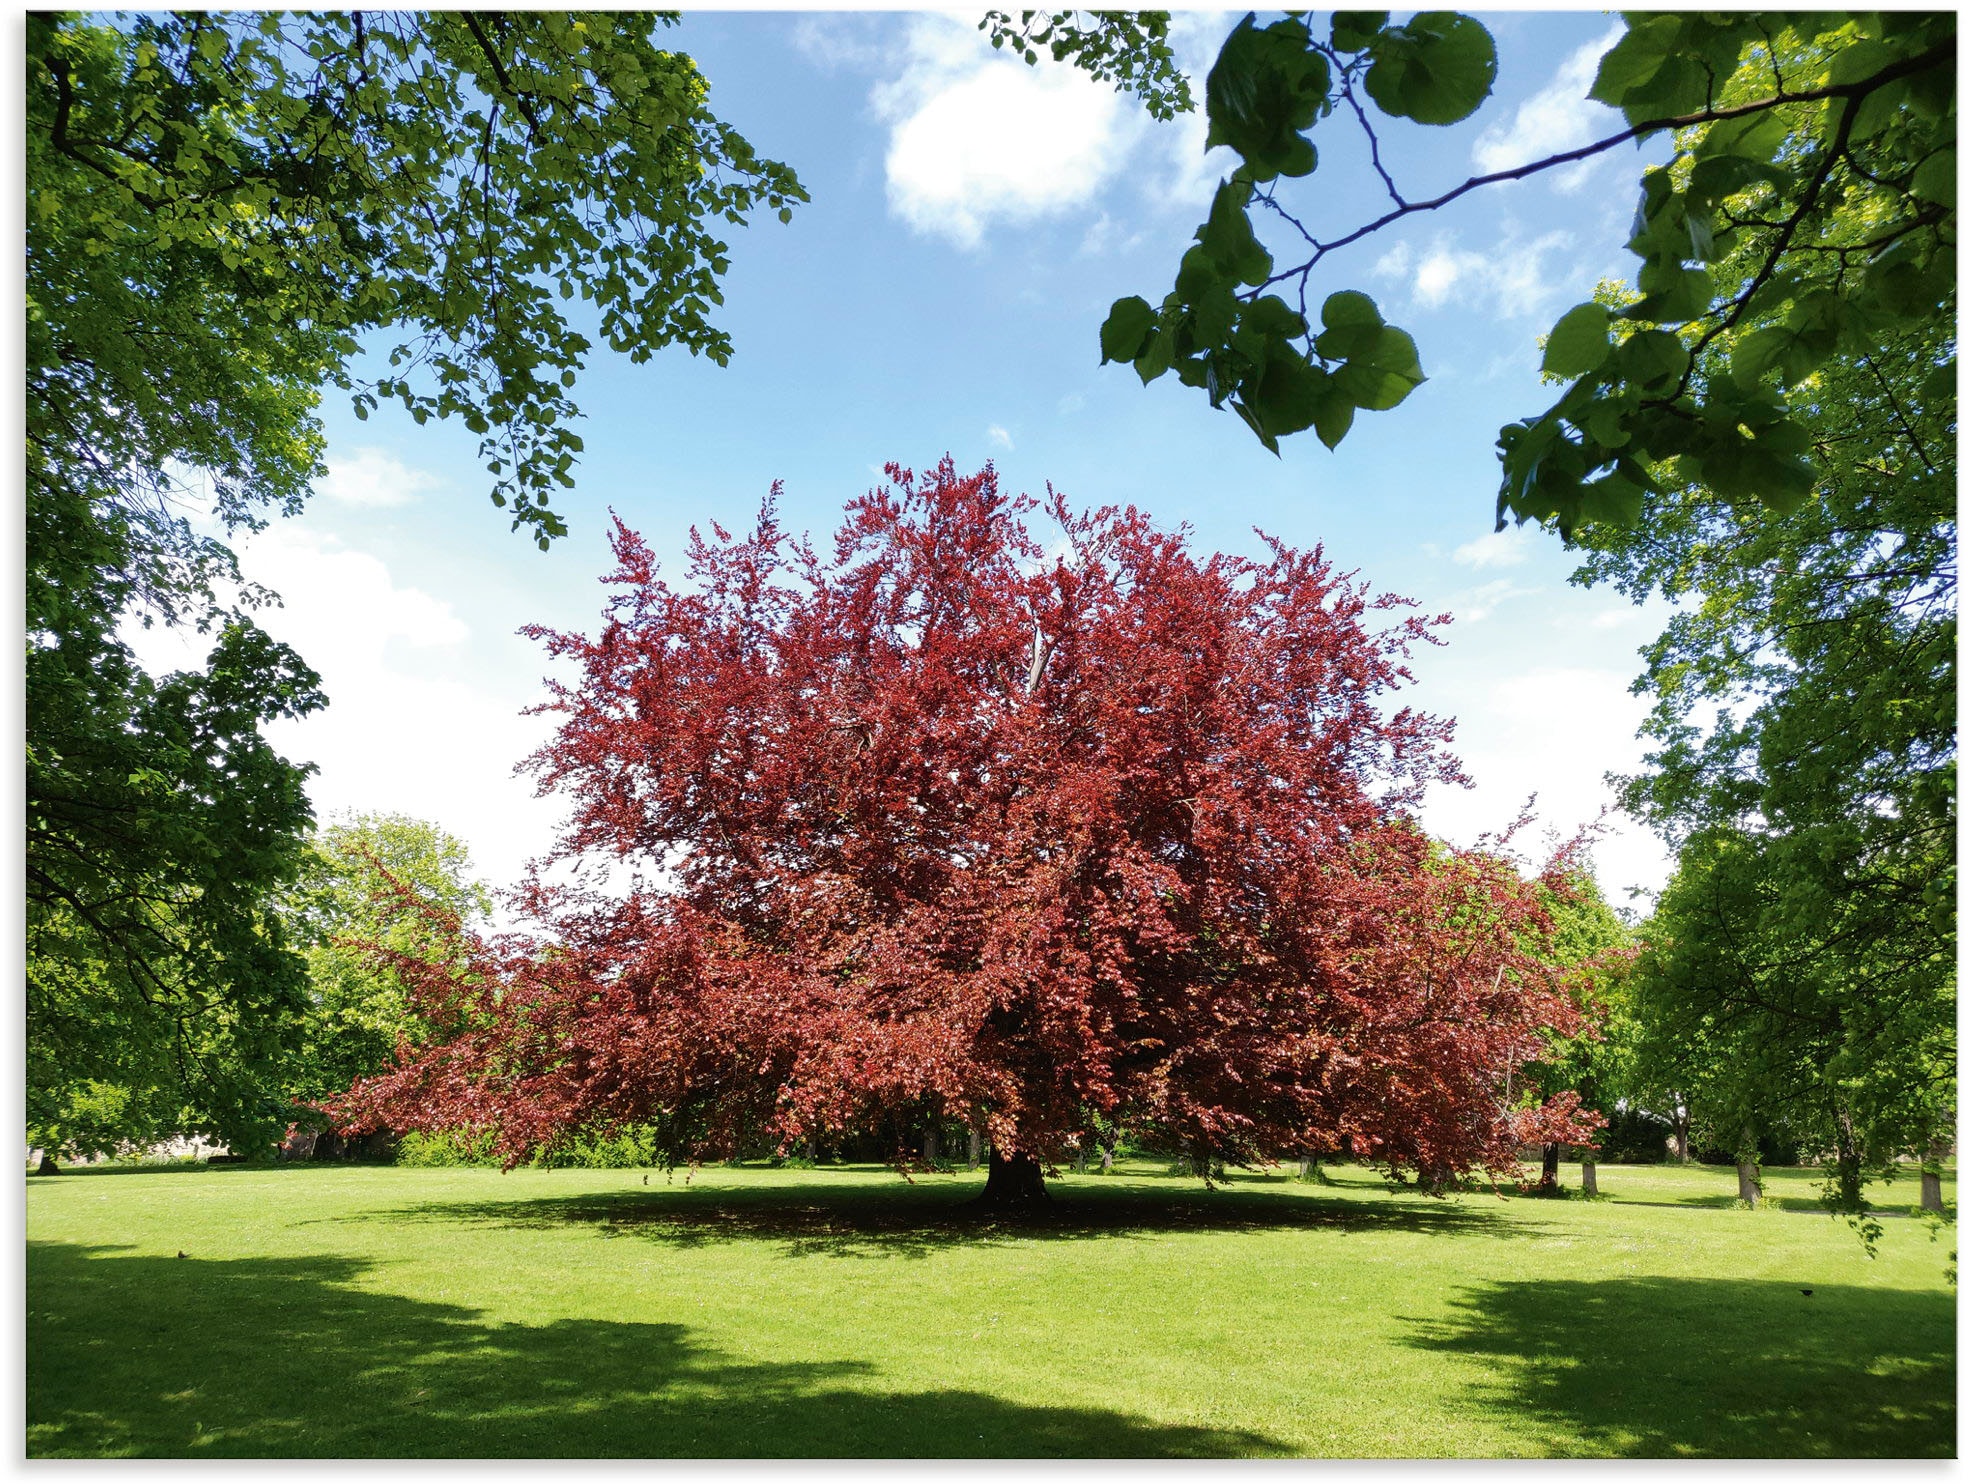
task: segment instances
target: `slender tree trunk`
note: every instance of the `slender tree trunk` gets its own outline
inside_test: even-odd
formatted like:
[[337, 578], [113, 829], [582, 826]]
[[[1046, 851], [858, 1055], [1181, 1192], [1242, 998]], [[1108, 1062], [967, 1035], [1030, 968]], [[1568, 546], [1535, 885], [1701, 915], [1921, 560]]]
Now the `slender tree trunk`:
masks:
[[1753, 1208], [1759, 1204], [1762, 1193], [1756, 1161], [1738, 1160], [1736, 1167], [1739, 1181], [1739, 1199]]
[[1597, 1161], [1588, 1156], [1582, 1159], [1582, 1192], [1589, 1197], [1599, 1195], [1597, 1180]]
[[995, 1148], [990, 1153], [987, 1180], [984, 1190], [973, 1204], [994, 1210], [1013, 1211], [1044, 1209], [1051, 1201], [1045, 1186], [1041, 1164], [1034, 1156], [1022, 1152], [1007, 1156]]
[[1101, 1145], [1101, 1164], [1100, 1173], [1104, 1175], [1111, 1173], [1114, 1155], [1114, 1151], [1112, 1145]]
[[968, 1130], [968, 1166], [974, 1170], [983, 1162], [983, 1137], [980, 1129], [973, 1127]]
[[1684, 1165], [1691, 1161], [1690, 1140], [1691, 1114], [1685, 1105], [1679, 1105], [1673, 1120], [1673, 1135], [1677, 1160]]
[[1944, 1211], [1941, 1184], [1941, 1165], [1947, 1152], [1947, 1141], [1938, 1135], [1929, 1145], [1921, 1171], [1921, 1184], [1920, 1209], [1939, 1213]]
[[816, 1140], [810, 1136], [806, 1140], [804, 1146], [804, 1157], [810, 1165], [818, 1165], [818, 1153]]
[[926, 1164], [934, 1166], [938, 1158], [938, 1133], [936, 1127], [933, 1122], [924, 1134], [923, 1141], [923, 1158]]
[[1559, 1189], [1559, 1167], [1563, 1146], [1556, 1143], [1545, 1143], [1543, 1147], [1541, 1174], [1538, 1189], [1541, 1194], [1555, 1194]]

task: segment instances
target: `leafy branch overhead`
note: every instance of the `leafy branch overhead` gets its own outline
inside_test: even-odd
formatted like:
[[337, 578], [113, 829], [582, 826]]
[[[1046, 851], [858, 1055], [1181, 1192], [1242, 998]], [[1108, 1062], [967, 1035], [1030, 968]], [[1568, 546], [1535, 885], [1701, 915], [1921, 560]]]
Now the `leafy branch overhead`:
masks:
[[[1313, 277], [1330, 254], [1473, 193], [1667, 133], [1675, 144], [1672, 163], [1645, 171], [1629, 248], [1640, 260], [1635, 291], [1620, 302], [1581, 303], [1558, 320], [1544, 346], [1545, 375], [1571, 384], [1552, 408], [1501, 430], [1498, 519], [1554, 523], [1567, 537], [1585, 521], [1633, 522], [1647, 493], [1698, 478], [1726, 497], [1792, 510], [1815, 491], [1818, 476], [1808, 431], [1794, 415], [1827, 360], [1860, 358], [1898, 327], [1944, 314], [1952, 298], [1955, 231], [1955, 23], [1952, 14], [1631, 14], [1626, 33], [1603, 58], [1590, 97], [1623, 111], [1628, 126], [1585, 146], [1468, 180], [1432, 199], [1409, 199], [1382, 155], [1375, 114], [1439, 126], [1466, 120], [1489, 95], [1497, 71], [1494, 41], [1477, 20], [1439, 11], [1391, 24], [1385, 12], [1333, 15], [1324, 39], [1296, 15], [1260, 28], [1249, 16], [1227, 38], [1205, 84], [1209, 145], [1234, 149], [1242, 164], [1222, 183], [1160, 306], [1134, 296], [1116, 301], [1101, 331], [1102, 360], [1131, 362], [1145, 383], [1168, 371], [1239, 414], [1266, 447], [1309, 427], [1330, 449], [1349, 431], [1356, 411], [1395, 408], [1425, 379], [1412, 337], [1385, 322], [1371, 297], [1345, 288], [1313, 303]], [[1342, 113], [1360, 130], [1389, 204], [1350, 230], [1321, 234], [1289, 209], [1279, 184], [1317, 171], [1319, 125]], [[1252, 222], [1258, 210], [1297, 244], [1283, 267]]]
[[[321, 449], [313, 397], [324, 380], [351, 393], [358, 416], [396, 400], [417, 420], [456, 418], [475, 434], [499, 504], [544, 545], [566, 527], [550, 506], [581, 450], [570, 392], [592, 348], [559, 307], [577, 298], [592, 305], [607, 345], [639, 361], [674, 343], [723, 365], [732, 344], [712, 320], [729, 254], [717, 231], [768, 211], [785, 220], [806, 195], [789, 168], [765, 159], [708, 109], [709, 85], [688, 56], [658, 48], [651, 33], [668, 18], [622, 12], [144, 13], [119, 26], [76, 15], [31, 18], [27, 48], [30, 435], [52, 460], [76, 446], [154, 471], [174, 460], [213, 473], [222, 514], [236, 522], [254, 504], [292, 507], [304, 494]], [[170, 405], [173, 381], [131, 352], [161, 328], [175, 332], [182, 360], [209, 352], [253, 402], [215, 398], [284, 454], [242, 464], [225, 449], [180, 446], [194, 414]], [[353, 364], [362, 337], [381, 331], [387, 370], [364, 381]], [[160, 308], [202, 292], [208, 301], [182, 325], [158, 326]], [[265, 380], [287, 378], [288, 404], [263, 408]], [[226, 343], [232, 320], [253, 344]]]

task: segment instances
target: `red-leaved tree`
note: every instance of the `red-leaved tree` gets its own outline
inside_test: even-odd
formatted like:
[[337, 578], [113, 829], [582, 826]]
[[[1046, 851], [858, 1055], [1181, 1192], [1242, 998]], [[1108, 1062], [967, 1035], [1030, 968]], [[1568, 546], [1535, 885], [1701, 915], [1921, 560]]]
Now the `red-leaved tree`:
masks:
[[1042, 549], [1023, 520], [1040, 502], [1001, 495], [992, 469], [962, 478], [947, 459], [924, 479], [891, 465], [891, 486], [853, 502], [830, 559], [781, 532], [769, 500], [749, 538], [692, 536], [688, 587], [665, 585], [643, 540], [616, 522], [617, 594], [598, 636], [528, 630], [579, 673], [550, 691], [561, 730], [529, 766], [573, 806], [556, 862], [616, 861], [631, 887], [528, 886], [524, 898], [543, 933], [468, 944], [452, 965], [398, 964], [443, 1037], [353, 1090], [338, 1112], [355, 1127], [491, 1130], [511, 1160], [573, 1128], [657, 1120], [681, 1157], [723, 1157], [746, 1143], [876, 1126], [908, 1108], [963, 1119], [991, 1139], [987, 1202], [1042, 1198], [1042, 1168], [1102, 1118], [1153, 1122], [1219, 1163], [1352, 1150], [1428, 1180], [1511, 1164], [1521, 1134], [1567, 1121], [1564, 1109], [1515, 1106], [1511, 1073], [1574, 1015], [1538, 955], [1551, 927], [1532, 890], [1504, 860], [1431, 842], [1405, 814], [1430, 780], [1458, 778], [1443, 722], [1383, 704], [1435, 623], [1274, 541], [1268, 561], [1196, 556], [1133, 508], [1076, 514], [1055, 494], [1044, 503], [1061, 539]]

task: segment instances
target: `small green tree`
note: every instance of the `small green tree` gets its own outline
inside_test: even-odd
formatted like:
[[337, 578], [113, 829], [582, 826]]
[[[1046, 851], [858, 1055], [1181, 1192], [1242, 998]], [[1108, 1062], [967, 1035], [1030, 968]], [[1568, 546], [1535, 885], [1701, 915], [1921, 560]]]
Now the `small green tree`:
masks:
[[[1590, 870], [1576, 865], [1549, 878], [1537, 888], [1553, 926], [1548, 955], [1579, 1010], [1579, 1026], [1572, 1034], [1545, 1032], [1545, 1051], [1524, 1070], [1528, 1085], [1546, 1099], [1570, 1092], [1577, 1097], [1579, 1107], [1608, 1122], [1630, 1093], [1632, 1053], [1632, 1022], [1625, 984], [1633, 950], [1633, 932], [1607, 904]], [[1559, 1161], [1567, 1145], [1545, 1143], [1540, 1188], [1548, 1193], [1556, 1191]], [[1595, 1149], [1577, 1145], [1583, 1153], [1583, 1186], [1587, 1194], [1597, 1194]]]
[[[391, 1063], [399, 1042], [421, 1045], [430, 1029], [413, 1007], [397, 974], [372, 949], [378, 948], [435, 963], [448, 961], [457, 949], [456, 929], [482, 927], [492, 908], [490, 893], [472, 874], [467, 846], [435, 824], [398, 814], [369, 813], [344, 816], [316, 833], [285, 908], [292, 935], [302, 949], [307, 967], [308, 1003], [299, 1044], [282, 1089], [294, 1104], [309, 1105], [346, 1091], [359, 1077], [373, 1076]], [[406, 890], [428, 911], [407, 910]]]

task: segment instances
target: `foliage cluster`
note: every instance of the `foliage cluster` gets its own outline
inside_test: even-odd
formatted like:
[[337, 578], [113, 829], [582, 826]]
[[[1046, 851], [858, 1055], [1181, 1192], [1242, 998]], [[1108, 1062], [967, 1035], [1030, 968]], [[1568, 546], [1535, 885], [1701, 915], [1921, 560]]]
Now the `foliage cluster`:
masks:
[[[1330, 254], [1484, 188], [1596, 155], [1630, 141], [1672, 137], [1674, 161], [1646, 172], [1629, 247], [1639, 258], [1639, 293], [1626, 305], [1581, 304], [1559, 319], [1545, 347], [1545, 371], [1572, 384], [1550, 411], [1502, 430], [1498, 518], [1549, 522], [1568, 535], [1588, 522], [1632, 523], [1647, 495], [1692, 477], [1726, 497], [1794, 511], [1815, 488], [1811, 433], [1794, 393], [1828, 359], [1858, 360], [1904, 329], [1936, 320], [1953, 284], [1955, 157], [1955, 21], [1951, 13], [1640, 13], [1601, 62], [1590, 96], [1623, 111], [1628, 126], [1591, 144], [1469, 180], [1429, 200], [1409, 199], [1382, 158], [1372, 114], [1437, 126], [1466, 120], [1491, 92], [1497, 58], [1490, 33], [1469, 16], [1431, 11], [1392, 25], [1387, 13], [1337, 12], [1323, 33], [1297, 14], [1260, 28], [1250, 16], [1225, 41], [1204, 89], [1210, 140], [1240, 155], [1159, 307], [1138, 296], [1118, 300], [1101, 331], [1102, 360], [1131, 362], [1146, 382], [1171, 369], [1220, 407], [1227, 402], [1274, 453], [1278, 438], [1310, 428], [1331, 448], [1361, 411], [1395, 408], [1424, 380], [1415, 343], [1357, 289], [1327, 293], [1314, 315], [1311, 279]], [[1280, 183], [1317, 170], [1316, 125], [1338, 113], [1358, 123], [1389, 201], [1381, 215], [1354, 228], [1309, 228], [1280, 196]], [[1252, 223], [1256, 209], [1300, 242], [1304, 254], [1281, 266]]]

